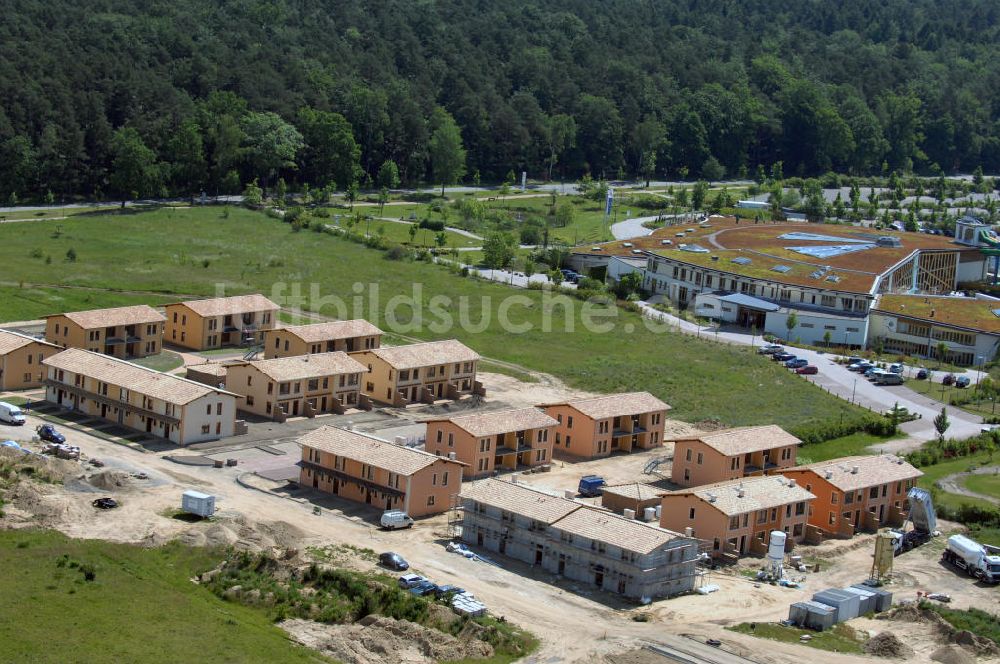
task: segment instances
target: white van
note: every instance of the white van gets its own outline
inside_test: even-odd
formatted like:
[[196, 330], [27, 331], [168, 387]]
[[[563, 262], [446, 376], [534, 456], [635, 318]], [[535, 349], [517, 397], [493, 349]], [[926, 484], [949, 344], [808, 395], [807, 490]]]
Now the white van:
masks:
[[25, 424], [26, 419], [20, 408], [7, 402], [0, 402], [0, 421], [8, 424], [21, 425]]
[[390, 530], [413, 527], [414, 521], [406, 512], [399, 510], [388, 510], [383, 513], [380, 520], [380, 525], [384, 528]]

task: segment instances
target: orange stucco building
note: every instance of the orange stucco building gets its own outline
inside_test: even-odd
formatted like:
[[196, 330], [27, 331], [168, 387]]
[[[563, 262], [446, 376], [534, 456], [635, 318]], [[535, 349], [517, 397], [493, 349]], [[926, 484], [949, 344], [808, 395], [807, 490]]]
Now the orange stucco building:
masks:
[[0, 330], [0, 390], [17, 390], [40, 387], [45, 377], [45, 368], [42, 364], [44, 360], [61, 351], [60, 347], [21, 333], [7, 330]]
[[469, 477], [484, 477], [500, 470], [516, 470], [522, 467], [534, 467], [551, 462], [554, 431], [557, 421], [536, 408], [522, 408], [471, 414], [428, 421], [425, 448], [428, 452], [443, 456], [451, 456], [469, 465]]
[[891, 455], [865, 455], [837, 459], [783, 470], [784, 475], [795, 480], [816, 496], [808, 522], [831, 536], [852, 537], [859, 529], [873, 530], [886, 525], [898, 524], [908, 507], [906, 503], [908, 491], [923, 473], [901, 458]]
[[443, 340], [392, 347], [383, 347], [352, 353], [353, 357], [367, 367], [368, 373], [364, 378], [363, 392], [372, 399], [396, 406], [405, 406], [412, 403], [432, 403], [436, 400], [447, 399], [455, 400], [474, 393], [485, 395], [482, 385], [475, 379], [480, 355], [457, 340]]
[[383, 331], [364, 319], [333, 321], [304, 325], [282, 327], [264, 331], [264, 351], [266, 359], [337, 351], [350, 352], [368, 350], [380, 347]]
[[46, 340], [65, 348], [77, 348], [112, 356], [121, 359], [138, 358], [161, 353], [165, 316], [146, 304], [124, 307], [71, 312], [46, 316]]
[[592, 458], [605, 457], [615, 452], [630, 452], [636, 449], [646, 449], [661, 446], [663, 442], [665, 416], [670, 406], [647, 392], [635, 392], [609, 395], [560, 403], [546, 404], [539, 406], [558, 421], [555, 435], [554, 450], [557, 455], [578, 458]]
[[711, 551], [714, 557], [739, 556], [751, 553], [762, 555], [767, 551], [770, 531], [782, 531], [787, 534], [786, 549], [805, 538], [810, 504], [816, 497], [792, 479], [779, 475], [751, 477], [662, 494], [660, 525], [712, 543]]
[[164, 340], [175, 345], [195, 350], [205, 350], [227, 346], [257, 345], [262, 343], [264, 331], [274, 328], [279, 307], [261, 294], [186, 301], [165, 305], [167, 317]]
[[801, 441], [776, 425], [735, 428], [689, 438], [678, 439], [675, 444], [671, 481], [680, 486], [689, 487], [710, 484], [753, 475], [767, 475], [795, 465], [797, 449]]
[[382, 509], [400, 509], [415, 517], [447, 511], [461, 489], [464, 464], [458, 461], [388, 442], [352, 431], [327, 426], [315, 430], [301, 437], [302, 457], [300, 464], [300, 485]]

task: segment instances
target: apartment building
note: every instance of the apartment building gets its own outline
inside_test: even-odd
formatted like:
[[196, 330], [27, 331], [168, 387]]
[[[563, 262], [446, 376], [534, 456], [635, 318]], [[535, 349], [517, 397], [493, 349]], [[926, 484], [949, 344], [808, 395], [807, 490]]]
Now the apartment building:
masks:
[[18, 332], [7, 330], [0, 330], [0, 390], [18, 390], [38, 387], [42, 385], [45, 372], [43, 360], [61, 351], [61, 347]]
[[180, 302], [166, 305], [166, 317], [165, 340], [170, 343], [194, 350], [205, 350], [227, 346], [260, 345], [263, 341], [264, 333], [274, 327], [279, 307], [262, 294], [247, 295]]
[[767, 551], [770, 531], [778, 530], [787, 533], [786, 548], [804, 540], [809, 514], [809, 506], [816, 497], [793, 479], [778, 475], [751, 477], [662, 494], [660, 526], [712, 542], [712, 556], [723, 558], [739, 557], [748, 554], [763, 555]]
[[267, 359], [281, 357], [341, 351], [352, 352], [380, 348], [383, 331], [364, 319], [333, 321], [304, 325], [281, 327], [264, 331], [264, 352]]
[[605, 457], [617, 452], [630, 452], [636, 449], [648, 449], [663, 445], [665, 415], [670, 406], [647, 392], [635, 392], [609, 395], [566, 402], [541, 405], [545, 412], [556, 419], [558, 423], [555, 434], [554, 449], [556, 455], [579, 458], [594, 458]]
[[160, 353], [162, 346], [165, 317], [152, 307], [145, 305], [71, 312], [46, 316], [46, 341], [67, 348], [78, 348], [108, 355], [123, 359], [143, 357]]
[[457, 399], [464, 395], [475, 394], [485, 395], [482, 385], [476, 381], [477, 364], [481, 356], [457, 340], [445, 340], [392, 347], [384, 347], [353, 353], [354, 357], [368, 368], [368, 373], [365, 377], [363, 392], [373, 399], [396, 406], [404, 406], [411, 403], [430, 403], [442, 399]]
[[361, 380], [366, 368], [342, 351], [309, 355], [240, 362], [227, 365], [225, 381], [228, 389], [243, 396], [242, 410], [281, 421], [288, 417], [304, 416], [309, 417], [326, 413], [342, 413], [349, 408], [362, 407]]
[[776, 425], [767, 425], [729, 429], [676, 441], [671, 480], [682, 488], [715, 483], [760, 474], [767, 475], [795, 465], [797, 449], [801, 441]]
[[180, 445], [219, 439], [234, 435], [237, 395], [188, 380], [175, 375], [159, 372], [116, 358], [80, 349], [67, 349], [44, 360], [46, 399], [51, 403], [167, 439]]
[[513, 471], [522, 468], [529, 468], [550, 463], [552, 458], [553, 434], [557, 421], [536, 408], [526, 408], [478, 413], [428, 421], [425, 448], [428, 452], [443, 456], [451, 456], [469, 465], [469, 477], [484, 477], [501, 470]]
[[782, 474], [796, 481], [816, 496], [810, 513], [809, 524], [832, 536], [851, 537], [859, 530], [873, 530], [886, 525], [900, 524], [907, 509], [907, 493], [923, 473], [900, 457], [889, 455], [864, 455], [843, 458], [782, 470]]
[[385, 510], [399, 509], [416, 518], [445, 511], [452, 506], [453, 498], [461, 489], [464, 463], [347, 430], [326, 426], [311, 432], [298, 439], [302, 446], [300, 485]]
[[462, 488], [461, 537], [466, 543], [513, 558], [590, 587], [636, 599], [664, 597], [693, 590], [696, 584], [697, 541], [659, 527], [619, 516], [602, 509], [542, 492], [524, 485], [490, 478], [467, 484]]

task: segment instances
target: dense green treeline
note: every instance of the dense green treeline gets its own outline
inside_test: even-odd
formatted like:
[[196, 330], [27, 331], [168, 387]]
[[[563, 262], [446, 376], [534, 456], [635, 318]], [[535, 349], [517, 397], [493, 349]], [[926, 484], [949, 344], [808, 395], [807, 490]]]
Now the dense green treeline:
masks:
[[781, 160], [786, 175], [846, 172], [1000, 170], [1000, 81], [997, 0], [600, 0], [383, 0], [90, 0], [8, 0], [0, 30], [0, 197], [25, 198], [238, 191], [251, 180], [345, 187], [503, 179], [510, 172], [526, 170], [534, 177], [701, 176], [750, 175]]

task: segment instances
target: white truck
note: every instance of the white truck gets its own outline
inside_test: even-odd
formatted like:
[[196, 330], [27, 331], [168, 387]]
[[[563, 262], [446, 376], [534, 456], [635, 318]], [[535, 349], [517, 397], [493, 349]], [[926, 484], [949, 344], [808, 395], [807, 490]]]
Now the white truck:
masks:
[[964, 571], [971, 576], [988, 583], [1000, 583], [1000, 556], [990, 554], [984, 546], [973, 540], [962, 535], [953, 535], [947, 539], [947, 545], [942, 557], [943, 560]]

